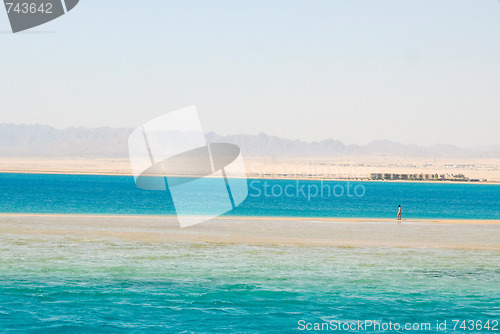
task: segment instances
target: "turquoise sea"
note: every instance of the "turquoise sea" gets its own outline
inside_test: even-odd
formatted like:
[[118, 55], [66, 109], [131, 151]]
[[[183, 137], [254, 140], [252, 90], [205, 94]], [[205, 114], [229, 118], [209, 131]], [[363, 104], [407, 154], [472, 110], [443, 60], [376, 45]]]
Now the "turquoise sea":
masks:
[[[493, 250], [366, 247], [325, 247], [200, 243], [152, 243], [147, 241], [69, 237], [62, 234], [13, 234], [3, 229], [0, 217], [0, 332], [67, 333], [294, 333], [313, 332], [314, 324], [322, 325], [324, 332], [357, 333], [471, 333], [500, 332], [500, 252]], [[277, 196], [264, 196], [265, 180], [251, 180], [253, 195], [229, 215], [265, 216], [394, 218], [395, 206], [402, 204], [405, 218], [500, 219], [500, 186], [470, 184], [378, 183], [351, 183], [364, 186], [363, 196]], [[132, 177], [108, 176], [0, 174], [0, 213], [132, 214], [173, 214], [173, 208], [167, 192], [149, 192], [136, 189]], [[274, 185], [293, 185], [295, 181], [268, 180], [268, 191]], [[380, 327], [356, 327], [358, 321], [377, 321]], [[498, 233], [498, 225], [490, 225], [491, 233]], [[307, 186], [321, 181], [301, 181]], [[407, 323], [415, 330], [403, 330]], [[346, 324], [352, 329], [337, 329]], [[346, 183], [334, 182], [345, 189]]]
[[[237, 208], [227, 213], [227, 216], [333, 217], [395, 218], [398, 204], [403, 206], [403, 217], [413, 218], [444, 219], [500, 219], [500, 184], [473, 184], [377, 182], [319, 181], [293, 180], [269, 180], [249, 179], [249, 197]], [[133, 177], [123, 176], [17, 174], [0, 174], [0, 213], [122, 214], [169, 215], [176, 214], [169, 191], [150, 191], [138, 189], [135, 185]], [[219, 198], [207, 195], [202, 188], [185, 200], [204, 200], [209, 208]], [[193, 215], [205, 213], [193, 211]]]

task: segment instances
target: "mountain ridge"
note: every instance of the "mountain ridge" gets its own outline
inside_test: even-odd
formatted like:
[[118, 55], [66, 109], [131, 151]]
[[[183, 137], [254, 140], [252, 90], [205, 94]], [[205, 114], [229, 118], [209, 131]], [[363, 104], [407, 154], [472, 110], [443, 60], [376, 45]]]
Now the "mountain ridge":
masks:
[[[404, 144], [388, 140], [374, 140], [365, 145], [355, 144], [346, 144], [339, 140], [329, 138], [321, 141], [308, 142], [296, 139], [287, 139], [262, 133], [255, 135], [242, 134], [222, 136], [211, 131], [205, 134], [208, 142], [226, 142], [238, 145], [245, 156], [276, 156], [309, 157], [359, 156], [368, 155], [409, 157], [470, 158], [500, 158], [500, 147], [492, 145], [488, 146], [476, 146], [472, 148], [464, 148], [448, 144], [438, 144], [427, 146], [412, 144]], [[0, 156], [8, 157], [12, 156], [87, 157], [128, 158], [128, 137], [134, 129], [130, 128], [122, 128], [100, 127], [96, 128], [76, 127], [57, 129], [47, 125], [37, 124], [30, 125], [22, 124], [2, 123], [0, 127]]]

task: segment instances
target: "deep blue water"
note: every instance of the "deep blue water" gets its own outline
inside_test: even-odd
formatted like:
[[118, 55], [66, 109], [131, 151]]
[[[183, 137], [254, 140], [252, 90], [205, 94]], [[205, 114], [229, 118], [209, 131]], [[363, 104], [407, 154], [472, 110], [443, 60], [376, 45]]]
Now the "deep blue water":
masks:
[[[373, 182], [270, 180], [249, 179], [249, 196], [241, 205], [225, 215], [252, 216], [326, 217], [394, 218], [399, 204], [403, 206], [403, 218], [462, 219], [500, 219], [500, 185], [402, 182]], [[171, 215], [176, 213], [169, 191], [150, 191], [138, 189], [135, 185], [133, 177], [129, 176], [18, 174], [0, 174], [0, 212], [9, 213], [125, 214]], [[216, 202], [217, 198], [200, 189], [199, 193], [194, 193], [186, 201], [205, 201], [208, 207]], [[205, 213], [201, 211], [193, 211], [192, 215]]]

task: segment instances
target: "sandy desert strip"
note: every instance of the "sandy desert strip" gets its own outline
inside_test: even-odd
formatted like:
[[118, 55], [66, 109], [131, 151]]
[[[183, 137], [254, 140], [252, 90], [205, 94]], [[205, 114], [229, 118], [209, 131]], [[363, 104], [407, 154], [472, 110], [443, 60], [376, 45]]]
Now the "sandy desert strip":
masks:
[[[358, 157], [316, 158], [300, 158], [282, 157], [274, 159], [263, 157], [245, 157], [246, 175], [251, 178], [275, 179], [310, 180], [366, 180], [371, 173], [422, 174], [428, 173], [449, 174], [463, 174], [468, 177], [481, 180], [487, 179], [489, 183], [500, 184], [500, 159], [496, 158], [470, 159], [413, 158], [365, 156]], [[52, 174], [105, 175], [132, 175], [129, 159], [119, 158], [71, 158], [55, 157], [51, 158], [43, 157], [0, 157], [0, 173], [29, 173]], [[435, 182], [442, 183], [447, 181], [435, 181], [429, 180], [420, 182]], [[396, 182], [412, 182], [399, 180]], [[239, 175], [229, 175], [234, 178]]]
[[18, 239], [24, 242], [41, 242], [55, 237], [80, 242], [103, 242], [183, 243], [240, 244], [287, 245], [329, 247], [378, 247], [401, 248], [455, 249], [500, 251], [500, 221], [404, 221], [400, 225], [394, 221], [369, 219], [333, 219], [311, 218], [220, 217], [204, 223], [181, 229], [175, 217], [145, 216], [106, 216], [76, 215], [0, 214], [0, 238]]

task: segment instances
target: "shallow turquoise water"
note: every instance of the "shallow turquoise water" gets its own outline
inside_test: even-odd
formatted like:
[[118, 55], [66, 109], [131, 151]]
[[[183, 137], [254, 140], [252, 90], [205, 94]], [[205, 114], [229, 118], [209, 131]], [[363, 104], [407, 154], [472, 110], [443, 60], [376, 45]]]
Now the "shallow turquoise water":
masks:
[[425, 322], [434, 325], [437, 320], [465, 319], [482, 320], [500, 319], [500, 253], [484, 251], [384, 249], [372, 248], [345, 248], [188, 244], [173, 245], [107, 241], [94, 242], [42, 237], [17, 239], [4, 236], [0, 241], [0, 322], [5, 329], [75, 332], [197, 332], [264, 333], [299, 332], [298, 321], [316, 322], [368, 320], [390, 321], [402, 323]]
[[[500, 219], [500, 185], [466, 184], [446, 184], [398, 182], [349, 182], [327, 181], [267, 180], [252, 179], [247, 181], [249, 186], [249, 197], [237, 208], [226, 215], [245, 216], [342, 217], [395, 218], [398, 204], [403, 205], [403, 218], [460, 219]], [[21, 213], [148, 214], [160, 215], [176, 214], [169, 191], [146, 191], [137, 188], [132, 176], [58, 175], [26, 174], [0, 174], [0, 212]], [[208, 193], [203, 189], [199, 189], [198, 193], [193, 193], [186, 201], [203, 200], [207, 209], [218, 204], [220, 198]], [[191, 215], [204, 214], [207, 212], [192, 210]]]

